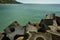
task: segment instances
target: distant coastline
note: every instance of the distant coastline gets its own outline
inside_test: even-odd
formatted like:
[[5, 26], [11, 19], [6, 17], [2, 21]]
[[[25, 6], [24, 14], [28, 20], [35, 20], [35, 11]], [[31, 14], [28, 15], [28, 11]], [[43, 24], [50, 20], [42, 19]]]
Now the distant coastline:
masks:
[[15, 1], [17, 0], [0, 0], [0, 4], [23, 4], [20, 2]]

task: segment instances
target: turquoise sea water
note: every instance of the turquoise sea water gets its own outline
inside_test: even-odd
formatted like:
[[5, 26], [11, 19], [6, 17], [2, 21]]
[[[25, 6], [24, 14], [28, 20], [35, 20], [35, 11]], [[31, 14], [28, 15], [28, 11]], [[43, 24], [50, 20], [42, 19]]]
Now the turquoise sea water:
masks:
[[13, 4], [11, 5], [0, 5], [0, 32], [3, 32], [3, 28], [4, 29], [13, 22], [15, 21], [19, 21], [17, 22], [22, 25], [26, 25], [29, 21], [33, 23], [39, 23], [41, 19], [45, 18], [46, 14], [49, 14], [54, 13], [58, 16], [60, 16], [60, 4]]

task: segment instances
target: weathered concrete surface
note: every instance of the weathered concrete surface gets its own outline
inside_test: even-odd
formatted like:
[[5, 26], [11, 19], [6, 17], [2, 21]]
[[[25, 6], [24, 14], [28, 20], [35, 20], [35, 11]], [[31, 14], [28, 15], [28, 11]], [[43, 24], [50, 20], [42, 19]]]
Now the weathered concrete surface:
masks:
[[45, 40], [52, 40], [52, 38], [50, 34], [48, 33], [32, 33], [32, 35], [30, 39], [28, 40], [35, 40], [39, 37], [41, 37]]
[[60, 40], [60, 36], [59, 36], [52, 34], [52, 40]]

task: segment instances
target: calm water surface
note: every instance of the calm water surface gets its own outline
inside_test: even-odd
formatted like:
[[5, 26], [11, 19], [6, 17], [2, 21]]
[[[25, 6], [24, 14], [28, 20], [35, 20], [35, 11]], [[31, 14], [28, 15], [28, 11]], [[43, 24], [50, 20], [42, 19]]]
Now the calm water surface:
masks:
[[54, 13], [58, 16], [60, 16], [60, 4], [13, 4], [11, 5], [0, 5], [0, 32], [3, 32], [3, 28], [4, 29], [13, 22], [15, 21], [19, 21], [17, 22], [22, 25], [26, 25], [29, 21], [33, 23], [39, 23], [41, 19], [45, 18], [45, 15], [48, 14]]

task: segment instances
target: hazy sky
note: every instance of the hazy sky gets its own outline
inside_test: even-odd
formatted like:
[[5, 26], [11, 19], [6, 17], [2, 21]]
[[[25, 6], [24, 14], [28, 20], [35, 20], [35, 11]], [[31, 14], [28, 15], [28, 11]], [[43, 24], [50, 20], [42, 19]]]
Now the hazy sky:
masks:
[[38, 3], [48, 4], [46, 3], [53, 4], [60, 4], [60, 0], [16, 0], [23, 3], [37, 3], [40, 4]]

